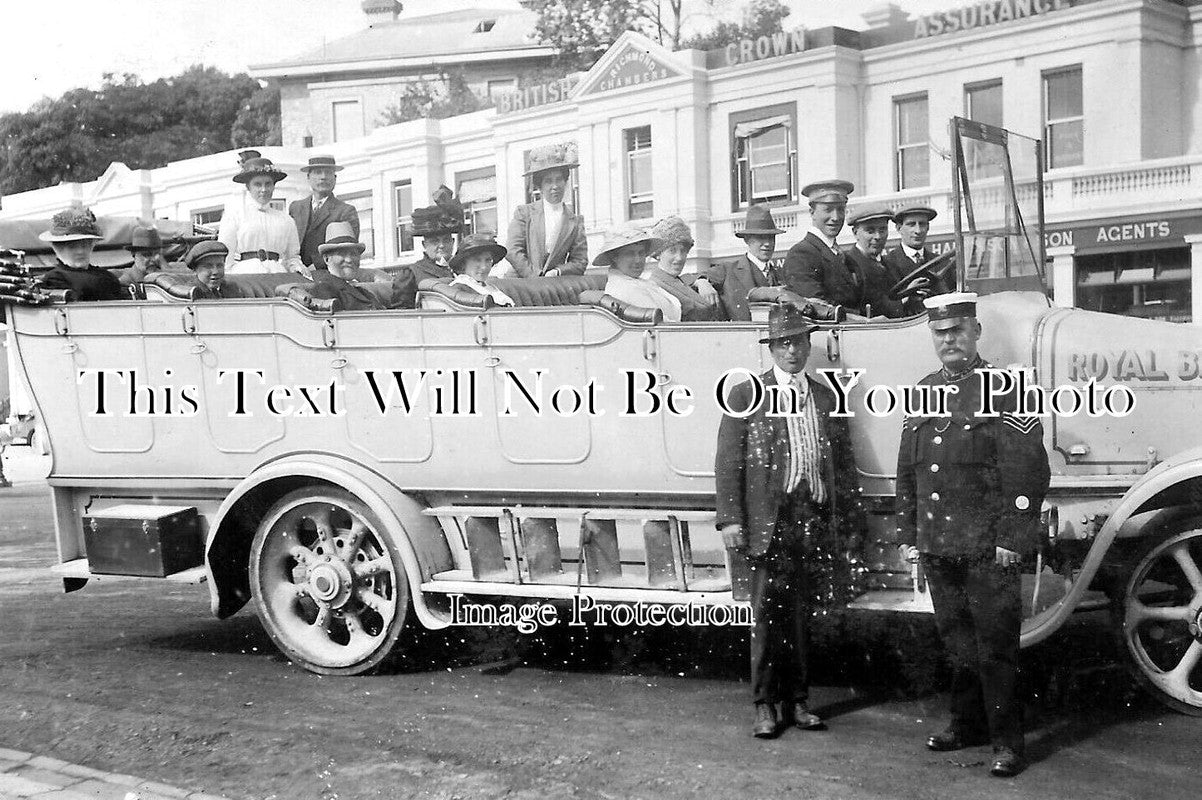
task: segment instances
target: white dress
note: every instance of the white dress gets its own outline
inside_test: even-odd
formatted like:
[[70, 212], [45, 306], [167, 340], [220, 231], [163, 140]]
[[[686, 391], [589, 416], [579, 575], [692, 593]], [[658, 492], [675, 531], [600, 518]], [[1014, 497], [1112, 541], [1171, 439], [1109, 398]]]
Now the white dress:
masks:
[[[226, 275], [266, 273], [306, 272], [300, 257], [300, 243], [295, 221], [286, 212], [249, 202], [238, 205], [227, 204], [221, 220], [218, 238], [229, 250], [226, 263]], [[239, 253], [256, 252], [260, 250], [277, 253], [280, 259], [261, 260], [257, 258], [238, 259]]]
[[624, 274], [611, 269], [604, 289], [605, 293], [628, 304], [644, 308], [661, 308], [665, 322], [681, 322], [682, 311], [680, 301], [666, 290], [648, 280], [632, 278]]
[[472, 289], [479, 294], [490, 296], [496, 305], [505, 306], [515, 306], [515, 301], [500, 289], [478, 281], [464, 273], [458, 273], [450, 283], [454, 285], [462, 285]]

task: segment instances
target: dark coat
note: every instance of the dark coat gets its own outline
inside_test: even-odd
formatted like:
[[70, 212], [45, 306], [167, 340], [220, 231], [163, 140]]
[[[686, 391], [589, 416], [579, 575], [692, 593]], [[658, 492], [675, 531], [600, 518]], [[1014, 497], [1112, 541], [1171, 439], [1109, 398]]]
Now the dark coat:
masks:
[[732, 321], [751, 321], [751, 316], [747, 295], [753, 288], [770, 285], [761, 270], [744, 254], [733, 263], [711, 264], [703, 275], [719, 293], [723, 310], [726, 318]]
[[864, 314], [870, 305], [872, 314], [895, 318], [909, 315], [904, 302], [888, 298], [888, 291], [900, 277], [893, 277], [894, 273], [888, 266], [867, 256], [857, 247], [852, 247], [843, 254], [850, 270], [856, 274], [860, 288], [858, 310]]
[[583, 275], [588, 265], [588, 252], [583, 217], [575, 213], [570, 206], [565, 205], [565, 219], [556, 242], [550, 253], [546, 252], [545, 243], [546, 232], [543, 202], [520, 205], [515, 211], [508, 230], [506, 245], [508, 252], [506, 258], [520, 277], [537, 277], [552, 269], [558, 269], [564, 275]]
[[[898, 543], [915, 544], [924, 553], [942, 556], [991, 557], [996, 546], [1028, 555], [1037, 543], [1041, 506], [1049, 485], [1050, 473], [1040, 418], [1015, 415], [1016, 399], [1013, 395], [999, 399], [1000, 416], [978, 416], [982, 386], [980, 369], [990, 366], [981, 360], [975, 370], [955, 383], [960, 391], [947, 399], [951, 417], [917, 417], [905, 419], [898, 457], [896, 499]], [[924, 377], [919, 385], [945, 386], [949, 383], [942, 369]]]
[[[741, 524], [747, 533], [749, 556], [758, 557], [766, 553], [776, 527], [778, 515], [786, 498], [784, 483], [790, 451], [787, 420], [784, 416], [768, 416], [770, 404], [766, 391], [764, 400], [752, 414], [743, 418], [724, 416], [719, 427], [715, 464], [717, 499], [716, 525]], [[821, 455], [821, 469], [825, 480], [832, 528], [846, 540], [858, 539], [862, 532], [862, 507], [847, 420], [829, 416], [835, 405], [835, 397], [829, 388], [808, 378], [812, 402], [817, 402]], [[749, 407], [753, 390], [751, 382], [745, 382], [732, 389], [729, 405], [735, 410]], [[765, 387], [777, 386], [774, 372], [770, 369], [760, 377]]]
[[803, 297], [818, 298], [832, 304], [854, 308], [860, 305], [861, 290], [842, 255], [837, 255], [811, 232], [789, 250], [784, 265], [784, 283], [789, 289]]
[[78, 301], [97, 301], [131, 299], [128, 290], [122, 286], [118, 277], [105, 269], [93, 266], [86, 269], [72, 269], [59, 262], [58, 266], [43, 274], [39, 280], [40, 285], [47, 289], [69, 289], [75, 291]]
[[[900, 280], [920, 265], [909, 258], [902, 247], [898, 245], [882, 254], [882, 262], [893, 271], [896, 276], [894, 282]], [[951, 280], [941, 279], [933, 281], [930, 294], [935, 295], [953, 291], [954, 271], [948, 274], [953, 276]], [[924, 309], [920, 298], [912, 298], [905, 303], [908, 314], [921, 313]], [[930, 247], [923, 247], [922, 263], [927, 263], [937, 255]]]
[[409, 268], [416, 283], [420, 284], [422, 280], [430, 279], [448, 282], [454, 278], [454, 273], [449, 266], [440, 266], [427, 256], [423, 256], [420, 260], [412, 264]]
[[312, 213], [312, 196], [292, 202], [289, 206], [289, 213], [296, 223], [300, 244], [301, 261], [307, 266], [317, 265], [322, 268], [325, 263], [318, 250], [318, 246], [325, 243], [327, 226], [332, 222], [350, 222], [356, 238], [360, 236], [360, 226], [358, 212], [353, 206], [331, 195], [322, 205], [316, 214]]

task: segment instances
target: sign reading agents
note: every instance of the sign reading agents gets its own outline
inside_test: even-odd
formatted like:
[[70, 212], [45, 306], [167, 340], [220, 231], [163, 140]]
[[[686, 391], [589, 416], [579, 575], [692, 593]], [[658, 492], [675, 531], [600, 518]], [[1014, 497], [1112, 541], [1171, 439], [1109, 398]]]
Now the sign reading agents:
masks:
[[1072, 4], [1071, 0], [985, 0], [953, 10], [918, 17], [915, 23], [914, 38], [918, 39], [942, 34], [968, 30], [1069, 8]]

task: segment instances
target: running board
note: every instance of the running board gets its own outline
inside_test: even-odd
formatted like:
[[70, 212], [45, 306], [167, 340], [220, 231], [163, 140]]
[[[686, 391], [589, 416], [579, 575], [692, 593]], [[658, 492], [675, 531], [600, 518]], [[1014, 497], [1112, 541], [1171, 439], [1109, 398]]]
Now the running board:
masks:
[[92, 573], [87, 558], [80, 558], [51, 566], [50, 571], [63, 578], [69, 578], [91, 580], [129, 579], [167, 581], [175, 583], [190, 584], [200, 584], [207, 582], [207, 572], [204, 566], [194, 567], [165, 576], [147, 576]]

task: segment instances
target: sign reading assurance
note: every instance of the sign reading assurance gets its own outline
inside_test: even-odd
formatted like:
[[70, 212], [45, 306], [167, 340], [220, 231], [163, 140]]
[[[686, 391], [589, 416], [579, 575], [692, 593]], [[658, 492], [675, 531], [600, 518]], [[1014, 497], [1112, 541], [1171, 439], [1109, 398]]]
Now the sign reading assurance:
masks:
[[1072, 4], [1071, 0], [985, 0], [950, 11], [921, 16], [915, 21], [914, 39], [968, 30], [1069, 8]]

